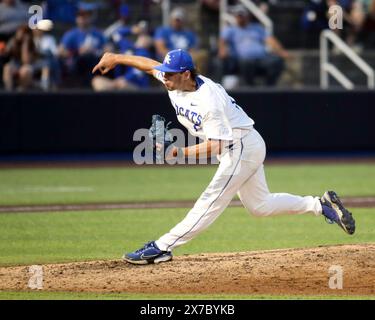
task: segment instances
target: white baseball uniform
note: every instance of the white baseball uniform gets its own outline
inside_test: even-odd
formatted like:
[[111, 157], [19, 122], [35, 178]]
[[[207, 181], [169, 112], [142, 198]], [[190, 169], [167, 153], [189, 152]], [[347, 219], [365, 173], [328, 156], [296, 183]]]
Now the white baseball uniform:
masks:
[[[225, 146], [219, 156], [220, 164], [212, 180], [185, 218], [167, 233], [156, 241], [157, 246], [164, 251], [169, 251], [187, 242], [204, 230], [217, 218], [230, 203], [236, 193], [246, 209], [251, 213], [258, 216], [270, 216], [284, 213], [299, 214], [310, 212], [319, 215], [323, 211], [318, 197], [307, 196], [303, 197], [284, 193], [270, 193], [266, 182], [263, 164], [266, 152], [265, 144], [259, 133], [253, 128], [254, 122], [236, 103], [234, 99], [230, 97], [222, 86], [203, 76], [199, 75], [197, 79], [197, 90], [193, 92], [188, 92], [176, 90], [167, 92], [174, 108], [179, 122], [188, 129], [191, 134], [204, 140], [211, 139], [226, 141]], [[155, 77], [163, 83], [163, 73], [159, 72]]]

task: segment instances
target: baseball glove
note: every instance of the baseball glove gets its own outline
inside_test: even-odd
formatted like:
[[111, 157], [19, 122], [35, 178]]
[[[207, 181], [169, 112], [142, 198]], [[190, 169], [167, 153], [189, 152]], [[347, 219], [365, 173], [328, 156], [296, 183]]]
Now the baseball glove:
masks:
[[[164, 163], [165, 155], [165, 150], [174, 142], [172, 134], [167, 130], [172, 122], [168, 122], [165, 126], [166, 119], [159, 115], [152, 115], [152, 124], [149, 130], [149, 138], [151, 139], [153, 151], [153, 158], [156, 163]], [[159, 144], [160, 148], [157, 148], [157, 144]]]

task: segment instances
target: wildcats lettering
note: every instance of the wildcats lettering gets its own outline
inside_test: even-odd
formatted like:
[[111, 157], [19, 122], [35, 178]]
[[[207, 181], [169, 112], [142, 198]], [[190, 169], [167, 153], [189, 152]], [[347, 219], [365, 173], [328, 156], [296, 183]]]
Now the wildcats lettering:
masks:
[[195, 112], [188, 109], [185, 110], [183, 107], [180, 107], [175, 104], [174, 105], [176, 111], [176, 115], [178, 116], [182, 116], [186, 118], [191, 122], [194, 124], [194, 129], [198, 132], [202, 123], [202, 116]]

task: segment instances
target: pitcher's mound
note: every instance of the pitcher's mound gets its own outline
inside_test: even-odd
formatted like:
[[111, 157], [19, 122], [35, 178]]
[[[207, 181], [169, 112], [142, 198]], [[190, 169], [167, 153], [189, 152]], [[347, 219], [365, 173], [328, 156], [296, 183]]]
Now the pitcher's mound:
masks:
[[[157, 265], [136, 266], [128, 264], [120, 260], [83, 262], [47, 265], [43, 265], [43, 290], [54, 291], [142, 293], [203, 294], [230, 294], [327, 295], [375, 295], [375, 244], [327, 246], [304, 249], [288, 249], [233, 253], [220, 253], [179, 256], [170, 262]], [[29, 290], [28, 285], [29, 275], [27, 266], [0, 268], [0, 290]], [[342, 289], [332, 289], [342, 284]], [[342, 283], [339, 278], [342, 270]]]

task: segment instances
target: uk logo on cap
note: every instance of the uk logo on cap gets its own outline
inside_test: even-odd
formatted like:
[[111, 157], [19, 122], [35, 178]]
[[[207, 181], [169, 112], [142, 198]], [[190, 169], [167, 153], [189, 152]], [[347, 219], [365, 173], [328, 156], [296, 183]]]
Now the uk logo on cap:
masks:
[[164, 60], [162, 64], [154, 68], [155, 69], [164, 72], [181, 72], [194, 69], [194, 64], [191, 56], [187, 51], [180, 49], [176, 49], [178, 50], [173, 50], [167, 53]]
[[169, 54], [168, 53], [165, 57], [164, 62], [164, 64], [168, 64], [168, 66], [171, 62], [171, 58]]

